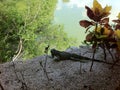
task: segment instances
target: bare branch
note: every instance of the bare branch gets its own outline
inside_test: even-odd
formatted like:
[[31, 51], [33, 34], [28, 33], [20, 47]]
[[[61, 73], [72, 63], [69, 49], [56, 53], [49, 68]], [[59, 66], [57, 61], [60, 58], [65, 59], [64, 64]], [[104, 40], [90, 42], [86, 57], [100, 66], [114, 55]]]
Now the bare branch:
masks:
[[17, 55], [14, 56], [12, 61], [14, 61], [18, 58], [21, 53], [22, 49], [22, 41], [21, 38], [18, 46], [18, 50], [16, 51], [18, 51]]

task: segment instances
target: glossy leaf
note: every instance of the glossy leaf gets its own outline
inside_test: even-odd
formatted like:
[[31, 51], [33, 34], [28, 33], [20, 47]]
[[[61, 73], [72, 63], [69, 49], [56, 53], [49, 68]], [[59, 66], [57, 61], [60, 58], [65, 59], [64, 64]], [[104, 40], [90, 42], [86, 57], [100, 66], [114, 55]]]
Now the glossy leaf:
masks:
[[109, 13], [112, 7], [107, 5], [106, 6], [103, 10], [103, 12]]
[[112, 7], [111, 6], [107, 6], [102, 10], [101, 15], [102, 18], [107, 17], [110, 13], [110, 11]]
[[103, 12], [100, 17], [102, 18], [107, 17], [110, 15], [110, 11], [109, 13], [107, 12]]
[[120, 41], [118, 41], [117, 44], [119, 51], [120, 49]]
[[98, 29], [96, 30], [98, 34], [99, 33], [101, 32], [101, 28], [103, 27], [100, 26], [96, 28]]
[[118, 28], [115, 32], [115, 36], [116, 35], [119, 40], [120, 38], [120, 30]]
[[109, 28], [107, 29], [112, 30], [112, 27], [107, 23], [108, 24], [104, 24], [104, 27]]
[[120, 29], [120, 24], [118, 24], [115, 26], [115, 30]]
[[110, 35], [111, 31], [112, 30], [107, 29], [109, 28], [104, 27], [104, 33], [102, 34], [106, 35]]
[[95, 17], [94, 13], [89, 7], [85, 6], [85, 7], [87, 10], [87, 15], [90, 19], [95, 20], [95, 18], [93, 17]]
[[105, 18], [101, 20], [100, 23], [105, 24], [109, 23], [109, 18]]
[[119, 20], [120, 18], [120, 12], [117, 17], [118, 17]]
[[118, 20], [111, 20], [116, 23], [120, 23], [120, 22], [119, 18]]
[[83, 20], [78, 23], [83, 27], [86, 28], [91, 25], [92, 25], [92, 22], [90, 22], [86, 20]]
[[87, 16], [91, 19], [97, 22], [100, 22], [101, 19], [108, 16], [110, 14], [111, 6], [107, 6], [104, 8], [102, 8], [101, 4], [96, 0], [94, 0], [93, 4], [93, 8], [91, 10], [90, 8], [86, 6], [85, 8], [87, 9]]
[[100, 14], [98, 13], [102, 12], [102, 7], [100, 3], [96, 0], [94, 0], [93, 3], [93, 10], [95, 14]]
[[93, 38], [93, 34], [92, 33], [88, 33], [90, 34], [87, 34], [86, 39], [87, 42], [91, 42]]
[[[103, 27], [99, 26], [96, 31], [98, 32], [96, 33], [99, 33], [101, 35], [107, 35], [104, 37], [107, 37], [113, 35], [114, 32], [110, 29], [106, 28], [108, 27]], [[100, 38], [105, 36], [100, 36], [97, 38], [101, 37]]]

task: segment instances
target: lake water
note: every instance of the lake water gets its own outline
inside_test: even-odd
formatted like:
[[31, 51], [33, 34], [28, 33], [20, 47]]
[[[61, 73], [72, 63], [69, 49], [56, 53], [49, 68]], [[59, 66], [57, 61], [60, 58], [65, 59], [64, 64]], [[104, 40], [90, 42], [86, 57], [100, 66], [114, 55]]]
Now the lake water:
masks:
[[76, 38], [79, 45], [81, 42], [82, 41], [83, 41], [85, 36], [84, 31], [85, 31], [84, 28], [80, 27], [79, 22], [82, 18], [83, 20], [83, 15], [82, 11], [84, 10], [83, 8], [79, 8], [75, 5], [72, 6], [72, 7], [67, 3], [62, 2], [62, 0], [58, 0], [58, 2], [57, 7], [55, 11], [54, 18], [55, 23], [62, 24], [64, 25], [64, 30], [68, 35], [70, 37]]
[[[79, 25], [79, 21], [84, 19], [88, 19], [86, 15], [86, 9], [84, 8], [85, 6], [86, 5], [91, 7], [92, 5], [92, 1], [94, 0], [58, 0], [57, 6], [54, 14], [54, 19], [55, 23], [59, 24], [63, 24], [64, 26], [64, 30], [68, 35], [70, 37], [76, 38], [79, 46], [81, 43], [85, 38], [85, 29]], [[111, 19], [115, 19], [118, 13], [119, 11], [120, 13], [120, 8], [118, 2], [120, 1], [116, 0], [115, 2], [112, 2], [112, 0], [98, 0], [101, 4], [102, 2], [102, 6], [105, 6], [107, 4], [112, 6], [112, 14], [110, 15]], [[64, 1], [68, 1], [69, 2], [64, 2]]]

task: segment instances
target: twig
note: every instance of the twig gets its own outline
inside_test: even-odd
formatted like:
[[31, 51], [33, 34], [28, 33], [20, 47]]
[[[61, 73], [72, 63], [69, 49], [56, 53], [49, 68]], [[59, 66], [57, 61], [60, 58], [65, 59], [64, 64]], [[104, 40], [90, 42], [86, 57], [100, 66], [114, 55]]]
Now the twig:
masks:
[[111, 57], [113, 61], [114, 64], [114, 60], [115, 61], [113, 56], [110, 50], [110, 49], [107, 48], [108, 51], [111, 56]]
[[21, 38], [19, 44], [18, 48], [18, 52], [16, 56], [14, 58], [13, 56], [13, 61], [15, 61], [18, 57], [20, 54], [22, 50], [22, 41]]
[[47, 60], [47, 56], [49, 55], [45, 55], [45, 59], [44, 68], [46, 71]]
[[19, 81], [20, 81], [18, 77], [17, 73], [15, 69], [15, 63], [13, 62], [12, 61], [14, 70], [15, 75], [18, 80]]
[[94, 63], [94, 58], [96, 50], [96, 47], [93, 52], [92, 61], [91, 68], [90, 66], [90, 71], [92, 71], [93, 61]]
[[[90, 67], [90, 71], [92, 71], [93, 61], [94, 63], [94, 58], [96, 50], [96, 48], [94, 48], [92, 59], [92, 62]], [[97, 31], [98, 23], [96, 23], [95, 26], [95, 34]], [[97, 43], [97, 42], [96, 41], [96, 43]]]
[[46, 70], [47, 61], [48, 51], [50, 46], [48, 45], [49, 46], [45, 47], [45, 49], [44, 53], [46, 54], [45, 58], [44, 69]]
[[23, 83], [24, 79], [23, 75], [24, 74], [20, 73], [22, 77], [23, 80], [21, 80], [19, 79], [15, 69], [15, 65], [13, 61], [12, 63], [13, 63], [14, 72], [18, 80], [18, 81], [22, 83], [22, 87], [21, 85], [22, 90], [28, 90], [27, 84], [24, 82]]
[[1, 83], [0, 82], [0, 86], [1, 90], [5, 90]]
[[102, 49], [103, 47], [104, 57], [105, 62], [106, 60], [106, 50], [103, 42], [103, 46]]
[[40, 65], [42, 68], [44, 72], [44, 73], [46, 76], [49, 82], [49, 80], [50, 80], [46, 70], [46, 67], [45, 69], [42, 63], [42, 61], [38, 62], [40, 63]]
[[23, 73], [20, 72], [21, 75], [23, 80], [21, 80], [22, 85], [21, 89], [22, 87], [22, 90], [28, 90], [27, 84], [24, 82], [25, 80]]
[[44, 52], [46, 55], [45, 56], [45, 60], [44, 67], [42, 61], [39, 62], [41, 67], [42, 67], [43, 70], [45, 75], [46, 75], [46, 76], [49, 82], [49, 80], [50, 80], [46, 69], [47, 61], [48, 51], [50, 46], [48, 44], [47, 48], [46, 46]]

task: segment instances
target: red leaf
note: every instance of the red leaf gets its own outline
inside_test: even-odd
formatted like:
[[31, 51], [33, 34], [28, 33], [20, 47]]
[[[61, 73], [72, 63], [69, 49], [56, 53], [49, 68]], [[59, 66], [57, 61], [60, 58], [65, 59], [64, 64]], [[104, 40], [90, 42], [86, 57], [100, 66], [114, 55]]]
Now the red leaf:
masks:
[[120, 29], [120, 25], [118, 24], [115, 26], [115, 30]]
[[94, 34], [90, 33], [86, 35], [86, 41], [88, 42], [92, 42], [93, 38], [93, 35]]
[[103, 18], [108, 16], [109, 15], [111, 14], [108, 12], [103, 12], [100, 17]]
[[86, 28], [91, 25], [93, 25], [92, 22], [90, 22], [86, 20], [83, 20], [78, 23], [83, 27]]
[[109, 28], [107, 29], [112, 30], [112, 27], [107, 23], [108, 24], [104, 24], [104, 27]]
[[116, 23], [120, 23], [120, 22], [119, 18], [118, 20], [111, 20]]
[[87, 10], [87, 15], [90, 19], [95, 20], [95, 18], [93, 17], [95, 17], [94, 13], [89, 7], [85, 6], [85, 7]]
[[104, 24], [108, 24], [109, 22], [109, 18], [105, 18], [101, 20], [100, 23]]

